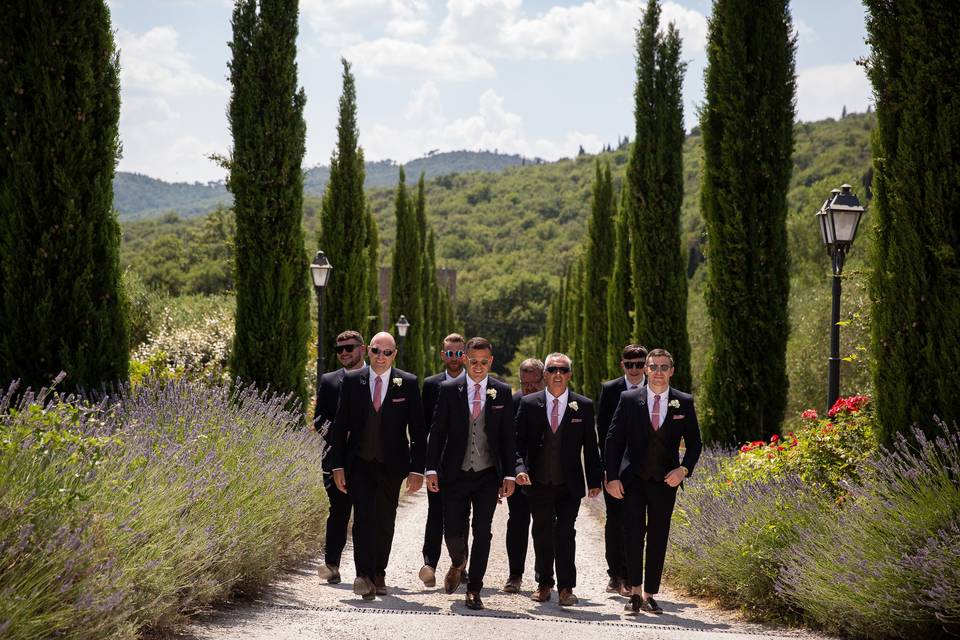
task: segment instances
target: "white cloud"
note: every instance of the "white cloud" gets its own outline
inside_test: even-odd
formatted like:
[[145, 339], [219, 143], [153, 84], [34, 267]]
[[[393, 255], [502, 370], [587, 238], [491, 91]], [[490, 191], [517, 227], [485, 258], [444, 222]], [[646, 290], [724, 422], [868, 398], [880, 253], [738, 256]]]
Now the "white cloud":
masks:
[[338, 48], [363, 40], [365, 32], [373, 32], [379, 35], [383, 30], [392, 35], [400, 37], [416, 37], [425, 33], [428, 25], [422, 20], [428, 9], [426, 0], [301, 0], [301, 10], [309, 25], [320, 37], [324, 46]]
[[386, 25], [385, 30], [389, 35], [399, 38], [417, 38], [426, 35], [429, 29], [429, 25], [425, 20], [415, 19], [395, 18]]
[[343, 51], [343, 55], [354, 64], [358, 72], [373, 77], [385, 77], [401, 73], [426, 74], [449, 80], [460, 80], [491, 77], [496, 74], [495, 68], [486, 60], [475, 55], [467, 48], [452, 44], [439, 44], [427, 45], [390, 38], [382, 38], [349, 46]]
[[156, 27], [139, 36], [123, 31], [118, 34], [121, 70], [121, 81], [124, 91], [137, 90], [152, 94], [175, 96], [192, 95], [207, 93], [227, 95], [228, 91], [225, 85], [214, 82], [192, 69], [190, 57], [179, 49], [179, 33], [171, 27]]
[[803, 20], [799, 18], [794, 18], [794, 27], [798, 40], [798, 46], [813, 46], [818, 42], [819, 38], [815, 30]]
[[405, 119], [410, 120], [416, 120], [433, 124], [439, 123], [444, 120], [438, 86], [432, 81], [427, 81], [418, 89], [414, 90], [405, 111]]
[[815, 121], [829, 117], [838, 118], [844, 106], [851, 112], [863, 112], [871, 102], [872, 90], [864, 68], [851, 62], [846, 64], [824, 65], [802, 69], [798, 72], [797, 85], [797, 111], [798, 119], [804, 121]]

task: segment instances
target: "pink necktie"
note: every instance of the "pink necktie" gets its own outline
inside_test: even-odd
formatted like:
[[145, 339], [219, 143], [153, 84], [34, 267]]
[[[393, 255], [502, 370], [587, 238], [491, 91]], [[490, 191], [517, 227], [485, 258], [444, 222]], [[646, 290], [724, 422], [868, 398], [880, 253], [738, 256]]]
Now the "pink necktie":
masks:
[[481, 412], [480, 384], [476, 382], [475, 387], [475, 393], [473, 401], [472, 411], [472, 415], [473, 419], [477, 419]]
[[559, 400], [554, 397], [553, 404], [551, 415], [551, 422], [550, 426], [553, 433], [557, 432], [559, 424]]
[[657, 431], [660, 427], [660, 395], [655, 395], [653, 407], [651, 420], [654, 431]]
[[381, 400], [382, 390], [382, 380], [380, 376], [376, 376], [375, 379], [373, 406], [375, 411], [379, 412], [381, 406], [382, 398]]

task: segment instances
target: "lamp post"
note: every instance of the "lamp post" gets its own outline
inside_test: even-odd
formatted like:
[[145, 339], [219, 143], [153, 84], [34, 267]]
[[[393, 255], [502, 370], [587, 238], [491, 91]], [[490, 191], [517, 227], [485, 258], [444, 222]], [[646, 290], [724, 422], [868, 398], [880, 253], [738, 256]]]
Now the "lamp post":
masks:
[[401, 314], [395, 324], [398, 337], [398, 349], [399, 351], [411, 325], [405, 316]]
[[324, 312], [323, 305], [325, 288], [333, 268], [323, 251], [318, 251], [310, 266], [311, 275], [318, 301], [318, 335], [317, 350], [318, 354], [316, 380], [317, 389], [315, 409], [315, 417], [319, 409], [319, 390], [320, 380], [325, 368], [324, 343]]
[[839, 349], [841, 278], [846, 256], [855, 238], [861, 218], [865, 210], [849, 184], [843, 184], [840, 189], [833, 189], [829, 198], [825, 201], [816, 215], [820, 228], [822, 240], [832, 260], [833, 283], [832, 290], [832, 307], [829, 362], [828, 367], [828, 398], [827, 409], [833, 406], [839, 395], [840, 358]]

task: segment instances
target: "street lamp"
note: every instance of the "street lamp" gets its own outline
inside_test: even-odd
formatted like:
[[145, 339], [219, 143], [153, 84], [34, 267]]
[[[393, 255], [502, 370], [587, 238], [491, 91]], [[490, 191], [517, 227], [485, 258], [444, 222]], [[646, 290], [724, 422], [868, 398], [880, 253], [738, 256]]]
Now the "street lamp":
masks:
[[318, 301], [318, 334], [317, 351], [318, 351], [316, 380], [317, 390], [315, 409], [315, 417], [319, 410], [319, 393], [320, 379], [325, 369], [324, 342], [324, 313], [323, 309], [324, 291], [333, 268], [323, 251], [318, 251], [310, 266], [310, 270]]
[[400, 349], [411, 325], [405, 316], [401, 314], [395, 324], [398, 336], [398, 350]]
[[831, 408], [839, 396], [839, 381], [840, 365], [839, 348], [841, 276], [846, 256], [855, 238], [861, 218], [865, 210], [849, 184], [843, 184], [840, 189], [833, 189], [829, 198], [825, 201], [816, 215], [820, 228], [822, 240], [832, 260], [833, 281], [832, 294], [832, 310], [828, 375], [828, 398], [827, 409]]

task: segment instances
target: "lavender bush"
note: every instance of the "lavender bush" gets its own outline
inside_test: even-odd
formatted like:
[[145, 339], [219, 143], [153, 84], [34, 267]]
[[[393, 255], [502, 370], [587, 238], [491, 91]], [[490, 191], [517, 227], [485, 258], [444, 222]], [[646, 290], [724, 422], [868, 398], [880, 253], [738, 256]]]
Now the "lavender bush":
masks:
[[322, 488], [319, 439], [311, 430], [296, 430], [301, 416], [283, 409], [286, 398], [265, 397], [250, 389], [233, 392], [225, 385], [211, 387], [191, 382], [153, 380], [97, 402], [51, 393], [27, 394], [11, 407], [12, 388], [0, 405], [0, 636], [14, 640], [43, 637], [78, 638], [132, 638], [144, 630], [170, 628], [186, 613], [233, 592], [257, 589], [279, 569], [311, 553], [321, 539], [326, 503]]

